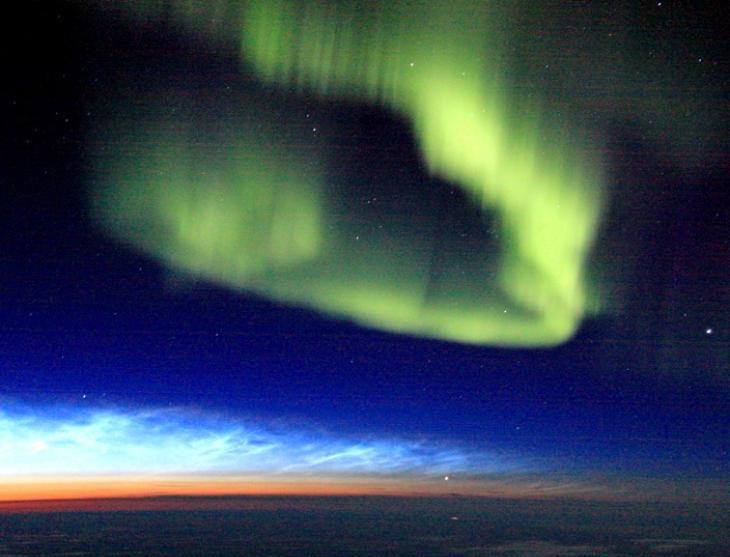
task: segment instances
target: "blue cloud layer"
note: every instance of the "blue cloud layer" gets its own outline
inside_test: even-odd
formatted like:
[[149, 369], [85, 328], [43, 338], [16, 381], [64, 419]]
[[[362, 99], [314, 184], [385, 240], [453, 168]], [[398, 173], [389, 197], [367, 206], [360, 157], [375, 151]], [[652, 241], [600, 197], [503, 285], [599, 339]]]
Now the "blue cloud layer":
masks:
[[144, 409], [102, 408], [82, 408], [35, 405], [5, 404], [0, 411], [0, 477], [38, 475], [235, 473], [269, 475], [401, 475], [427, 476], [455, 474], [476, 475], [518, 471], [518, 463], [497, 452], [467, 450], [463, 447], [439, 442], [399, 438], [346, 437], [308, 427], [263, 423], [256, 421], [215, 415], [186, 408], [150, 408]]

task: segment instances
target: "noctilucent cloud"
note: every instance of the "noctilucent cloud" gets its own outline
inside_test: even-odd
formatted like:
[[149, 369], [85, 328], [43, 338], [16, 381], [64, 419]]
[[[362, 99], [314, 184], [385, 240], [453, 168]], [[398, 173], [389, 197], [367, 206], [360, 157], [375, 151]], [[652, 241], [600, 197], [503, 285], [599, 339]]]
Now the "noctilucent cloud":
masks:
[[126, 410], [119, 408], [80, 409], [69, 406], [23, 406], [5, 401], [0, 417], [0, 476], [7, 480], [20, 476], [78, 476], [146, 474], [242, 474], [273, 478], [283, 475], [310, 476], [374, 476], [405, 475], [410, 478], [489, 474], [525, 471], [525, 465], [504, 454], [472, 451], [457, 445], [440, 444], [434, 441], [391, 438], [349, 438], [303, 426], [269, 424], [208, 414], [184, 408]]

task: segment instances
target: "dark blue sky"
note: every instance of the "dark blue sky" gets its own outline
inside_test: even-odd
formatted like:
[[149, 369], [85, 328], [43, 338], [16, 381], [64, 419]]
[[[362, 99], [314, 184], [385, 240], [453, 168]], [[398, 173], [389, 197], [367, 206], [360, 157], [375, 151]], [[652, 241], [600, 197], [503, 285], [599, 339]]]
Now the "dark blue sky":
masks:
[[[74, 8], [37, 3], [35, 9], [15, 7], [17, 18], [35, 31], [15, 45], [9, 71], [10, 82], [2, 91], [3, 144], [2, 297], [0, 309], [0, 396], [40, 404], [150, 406], [187, 405], [270, 420], [301, 420], [342, 432], [433, 437], [480, 447], [493, 446], [538, 458], [559, 458], [575, 467], [612, 473], [726, 477], [729, 442], [728, 320], [728, 213], [727, 152], [711, 159], [716, 163], [686, 168], [678, 161], [668, 162], [631, 122], [616, 122], [607, 135], [613, 200], [598, 242], [597, 260], [610, 269], [621, 268], [613, 285], [621, 302], [615, 313], [586, 322], [575, 339], [560, 348], [530, 350], [467, 346], [376, 332], [257, 299], [169, 273], [150, 260], [104, 237], [89, 219], [86, 202], [86, 131], [94, 117], [93, 99], [130, 73], [152, 71], [141, 67], [145, 48], [157, 46], [171, 58], [181, 46], [173, 38], [157, 36], [136, 49], [129, 46], [139, 38], [123, 28], [108, 31], [126, 48], [109, 55], [103, 47], [113, 39], [94, 30], [91, 19]], [[343, 125], [370, 138], [376, 128], [384, 141], [406, 141], [402, 124], [380, 115], [374, 125], [366, 112]], [[230, 59], [201, 53], [200, 77], [236, 71]], [[417, 177], [421, 171], [411, 159], [405, 172]], [[341, 122], [343, 108], [321, 116]]]

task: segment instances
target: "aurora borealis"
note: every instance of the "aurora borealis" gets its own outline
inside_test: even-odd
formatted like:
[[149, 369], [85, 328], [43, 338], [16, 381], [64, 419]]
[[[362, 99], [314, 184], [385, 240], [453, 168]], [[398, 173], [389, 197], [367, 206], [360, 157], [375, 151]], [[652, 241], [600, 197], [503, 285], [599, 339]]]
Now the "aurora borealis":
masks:
[[[599, 307], [598, 289], [587, 284], [585, 267], [601, 214], [602, 170], [586, 133], [572, 128], [569, 116], [554, 117], [541, 108], [538, 100], [523, 98], [501, 65], [503, 9], [464, 1], [446, 4], [422, 2], [356, 4], [245, 2], [241, 19], [241, 57], [260, 79], [292, 91], [308, 91], [326, 100], [367, 102], [404, 117], [411, 127], [427, 172], [459, 187], [487, 221], [494, 222], [494, 245], [444, 247], [445, 252], [460, 254], [441, 263], [432, 251], [440, 230], [413, 230], [415, 237], [406, 237], [390, 223], [373, 238], [343, 225], [359, 215], [343, 213], [337, 187], [323, 179], [326, 153], [300, 148], [287, 139], [293, 134], [282, 112], [246, 99], [239, 110], [225, 110], [205, 100], [183, 103], [180, 112], [169, 111], [181, 92], [151, 90], [132, 109], [116, 108], [123, 128], [105, 130], [106, 141], [118, 146], [118, 137], [135, 137], [121, 153], [107, 146], [97, 172], [103, 185], [96, 203], [103, 223], [114, 234], [173, 267], [207, 279], [380, 328], [463, 342], [518, 346], [553, 345], [572, 337], [584, 314]], [[216, 32], [216, 9], [173, 13], [187, 31]], [[156, 8], [148, 6], [141, 14], [149, 18]]]
[[3, 115], [5, 207], [0, 328], [0, 501], [124, 497], [209, 495], [337, 495], [472, 496], [525, 500], [682, 501], [728, 500], [728, 295], [727, 134], [725, 36], [709, 14], [672, 2], [629, 5], [456, 1], [163, 0], [131, 2], [35, 0], [12, 8], [9, 20], [34, 33], [8, 45], [10, 82], [0, 96]]

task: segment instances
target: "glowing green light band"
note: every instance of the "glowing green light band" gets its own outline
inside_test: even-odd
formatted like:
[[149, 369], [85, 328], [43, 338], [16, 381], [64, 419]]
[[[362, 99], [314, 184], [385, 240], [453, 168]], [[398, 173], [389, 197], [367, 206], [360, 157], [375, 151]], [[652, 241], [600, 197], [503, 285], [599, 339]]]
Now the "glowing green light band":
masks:
[[[253, 0], [240, 6], [212, 1], [201, 18], [196, 2], [180, 2], [174, 16], [182, 27], [222, 40], [231, 40], [232, 23], [220, 13], [237, 14], [242, 58], [265, 83], [330, 98], [375, 103], [409, 120], [428, 172], [460, 187], [477, 206], [497, 220], [501, 242], [499, 255], [477, 252], [449, 262], [436, 294], [430, 286], [428, 252], [414, 240], [386, 233], [354, 245], [350, 228], [338, 226], [330, 211], [337, 203], [309, 162], [312, 155], [278, 147], [282, 133], [269, 123], [276, 119], [264, 113], [250, 114], [247, 123], [232, 122], [212, 140], [201, 147], [193, 130], [184, 131], [153, 119], [137, 136], [140, 152], [128, 152], [105, 164], [113, 169], [97, 200], [102, 221], [116, 234], [170, 265], [225, 284], [379, 328], [462, 342], [520, 346], [553, 345], [572, 336], [587, 310], [598, 303], [587, 292], [585, 267], [600, 214], [601, 169], [590, 150], [559, 116], [547, 114], [536, 101], [520, 97], [502, 60], [508, 13], [504, 6], [469, 1], [301, 2], [294, 0]], [[260, 132], [261, 122], [269, 122], [266, 134]]]

